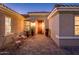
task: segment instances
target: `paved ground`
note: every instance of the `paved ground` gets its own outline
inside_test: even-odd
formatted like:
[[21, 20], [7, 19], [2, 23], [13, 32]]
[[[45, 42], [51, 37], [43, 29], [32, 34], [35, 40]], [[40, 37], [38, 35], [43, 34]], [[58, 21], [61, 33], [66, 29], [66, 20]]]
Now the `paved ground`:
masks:
[[[43, 35], [38, 35], [31, 37], [25, 40], [25, 41], [22, 46], [21, 45], [19, 49], [15, 49], [14, 51], [14, 49], [10, 51], [8, 51], [8, 54], [15, 54], [18, 55], [16, 54], [27, 55], [52, 55], [59, 54], [57, 55], [62, 54], [69, 54], [69, 52], [59, 48], [54, 44], [53, 40], [52, 40], [49, 38]], [[7, 54], [7, 52], [4, 53]]]

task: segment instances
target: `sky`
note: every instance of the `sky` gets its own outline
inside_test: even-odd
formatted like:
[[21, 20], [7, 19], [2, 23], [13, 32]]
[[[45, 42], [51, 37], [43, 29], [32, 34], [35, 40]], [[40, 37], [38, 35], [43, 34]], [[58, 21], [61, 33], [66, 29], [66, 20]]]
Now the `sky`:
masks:
[[29, 12], [38, 12], [43, 11], [41, 12], [45, 11], [50, 12], [53, 8], [54, 4], [50, 3], [6, 3], [8, 4], [3, 4], [15, 11], [21, 14], [27, 14]]

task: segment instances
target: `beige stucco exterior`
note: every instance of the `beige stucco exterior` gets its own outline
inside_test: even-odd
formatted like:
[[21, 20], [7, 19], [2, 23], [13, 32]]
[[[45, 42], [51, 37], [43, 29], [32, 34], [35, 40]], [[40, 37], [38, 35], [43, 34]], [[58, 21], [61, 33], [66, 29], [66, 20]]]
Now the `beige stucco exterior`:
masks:
[[4, 25], [5, 21], [5, 19], [4, 21], [5, 17], [4, 14], [0, 13], [0, 35], [4, 35], [5, 33], [5, 23]]
[[[12, 41], [12, 40], [11, 36], [15, 33], [18, 34], [24, 31], [24, 22], [25, 18], [23, 16], [16, 12], [10, 9], [9, 9], [6, 7], [2, 5], [0, 5], [0, 49], [4, 43], [6, 46], [6, 43], [8, 43]], [[6, 27], [5, 22], [6, 18], [8, 18], [8, 16], [11, 20], [11, 32], [9, 34], [5, 35], [5, 30], [6, 32], [5, 25]]]
[[[57, 45], [61, 47], [64, 46], [79, 46], [79, 38], [78, 34], [77, 37], [74, 33], [74, 28], [75, 16], [78, 15], [79, 15], [79, 7], [56, 7], [50, 14], [48, 17], [49, 25], [49, 29], [51, 33], [50, 35], [52, 39], [56, 42]], [[54, 34], [53, 35], [53, 33], [54, 33]]]
[[49, 34], [53, 40], [54, 40], [57, 45], [59, 45], [59, 39], [55, 37], [57, 36], [55, 35], [59, 35], [59, 14], [57, 12], [57, 14], [50, 18], [50, 21], [48, 18], [49, 24], [49, 32], [50, 30]]
[[14, 32], [18, 33], [22, 32], [24, 29], [24, 22], [25, 18], [21, 15], [20, 14], [13, 11], [5, 7], [1, 6], [0, 7], [0, 15], [3, 15], [0, 17], [4, 17], [2, 19], [4, 18], [4, 20], [0, 20], [1, 21], [3, 21], [4, 23], [1, 24], [4, 24], [5, 23], [5, 16], [6, 17], [10, 17], [11, 19], [11, 26], [12, 30], [11, 30], [13, 34]]

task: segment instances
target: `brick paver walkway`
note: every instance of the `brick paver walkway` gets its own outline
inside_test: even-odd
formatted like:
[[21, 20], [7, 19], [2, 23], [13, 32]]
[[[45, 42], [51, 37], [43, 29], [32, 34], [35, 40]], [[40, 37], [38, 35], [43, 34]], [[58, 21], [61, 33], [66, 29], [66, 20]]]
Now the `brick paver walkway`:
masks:
[[[54, 43], [54, 41], [47, 37], [43, 35], [36, 35], [32, 37], [26, 39], [22, 46], [21, 45], [19, 49], [9, 51], [9, 54], [14, 54], [15, 56], [15, 54], [28, 55], [49, 55], [62, 54], [66, 54], [64, 53], [68, 51], [63, 52], [63, 50], [57, 47]], [[5, 52], [5, 54], [6, 54], [6, 53]]]
[[35, 54], [33, 55], [38, 54], [36, 55], [44, 54], [48, 55], [49, 54], [64, 54], [61, 49], [60, 49], [54, 44], [53, 40], [52, 40], [49, 38], [43, 35], [37, 35], [35, 36], [34, 36], [25, 40], [25, 43], [21, 46], [19, 50], [17, 50], [15, 54], [28, 54], [32, 55]]

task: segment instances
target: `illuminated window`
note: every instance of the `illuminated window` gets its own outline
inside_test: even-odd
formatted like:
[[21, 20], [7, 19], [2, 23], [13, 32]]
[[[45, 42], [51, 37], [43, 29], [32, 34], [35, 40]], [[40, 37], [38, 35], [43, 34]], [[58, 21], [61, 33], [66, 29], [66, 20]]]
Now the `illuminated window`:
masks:
[[75, 35], [79, 35], [79, 16], [75, 16]]
[[31, 27], [35, 27], [35, 23], [33, 22], [31, 22]]
[[35, 30], [35, 22], [31, 22], [31, 29], [34, 30]]
[[5, 35], [12, 33], [11, 32], [11, 18], [9, 17], [5, 17]]
[[30, 30], [30, 21], [26, 21], [25, 26], [25, 30], [28, 31]]

